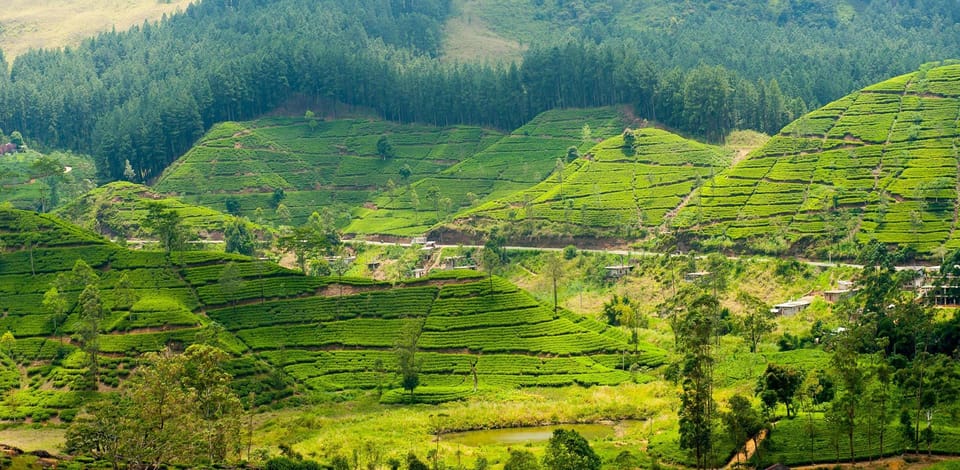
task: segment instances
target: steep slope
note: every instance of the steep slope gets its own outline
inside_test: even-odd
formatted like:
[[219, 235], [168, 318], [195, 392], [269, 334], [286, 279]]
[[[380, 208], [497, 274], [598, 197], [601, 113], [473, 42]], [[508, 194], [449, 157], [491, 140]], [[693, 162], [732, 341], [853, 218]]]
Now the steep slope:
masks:
[[[89, 232], [50, 216], [0, 208], [0, 240], [5, 248], [0, 252], [0, 330], [9, 331], [16, 340], [3, 351], [4, 356], [17, 362], [26, 372], [19, 388], [3, 394], [0, 400], [0, 419], [45, 419], [56, 416], [69, 420], [89, 394], [92, 380], [87, 373], [89, 363], [78, 335], [81, 330], [79, 295], [86, 286], [79, 259], [92, 268], [106, 313], [99, 322], [100, 388], [115, 386], [130, 373], [139, 353], [171, 347], [177, 349], [196, 341], [213, 342], [236, 356], [228, 366], [237, 375], [236, 388], [244, 397], [249, 392], [257, 392], [258, 401], [268, 402], [290, 394], [286, 380], [270, 380], [270, 367], [250, 356], [239, 355], [247, 348], [231, 335], [219, 332], [203, 314], [203, 305], [208, 301], [202, 294], [201, 284], [187, 280], [186, 274], [232, 261], [239, 264], [241, 273], [249, 272], [253, 263], [249, 259], [208, 252], [188, 252], [169, 258], [161, 252], [130, 251], [116, 246]], [[283, 285], [270, 291], [278, 295], [294, 295], [315, 290], [320, 281], [313, 279], [298, 283], [302, 277], [276, 266], [264, 266], [260, 275], [265, 283]], [[62, 309], [44, 303], [45, 296], [55, 285], [62, 297]]]
[[[636, 363], [654, 368], [663, 362], [664, 351], [641, 343], [640, 354], [625, 364], [622, 353], [633, 349], [623, 332], [567, 312], [555, 313], [512, 284], [471, 271], [442, 271], [427, 278], [406, 280], [395, 286], [367, 279], [307, 277], [268, 262], [208, 251], [173, 253], [126, 250], [54, 217], [0, 208], [0, 237], [5, 247], [0, 255], [0, 329], [17, 338], [0, 350], [0, 389], [0, 419], [71, 419], [93, 387], [88, 358], [82, 347], [79, 296], [93, 274], [106, 312], [99, 324], [100, 390], [109, 390], [130, 374], [140, 352], [179, 349], [197, 341], [216, 344], [233, 355], [227, 367], [237, 377], [233, 385], [241, 398], [253, 393], [258, 403], [269, 403], [291, 395], [297, 382], [307, 394], [380, 387], [389, 391], [383, 401], [398, 401], [400, 382], [393, 350], [404, 324], [413, 321], [423, 366], [419, 400], [432, 402], [458, 398], [473, 392], [473, 371], [481, 389], [547, 385], [618, 383], [636, 378], [621, 368]], [[63, 297], [62, 309], [43, 302], [46, 293], [56, 285]], [[86, 275], [79, 259], [92, 268]]]
[[386, 194], [376, 200], [376, 206], [357, 211], [357, 218], [344, 231], [348, 233], [365, 234], [382, 234], [408, 236], [423, 233], [454, 214], [495, 198], [505, 197], [541, 182], [554, 170], [557, 160], [566, 158], [569, 147], [576, 147], [579, 152], [585, 152], [598, 141], [620, 133], [627, 124], [628, 119], [621, 108], [606, 107], [602, 108], [554, 110], [542, 113], [528, 123], [471, 157], [433, 176]]
[[682, 211], [673, 224], [700, 243], [732, 243], [761, 251], [781, 252], [789, 249], [821, 255], [851, 255], [855, 244], [873, 239], [926, 252], [960, 247], [957, 225], [958, 144], [960, 116], [960, 64], [938, 66], [934, 63], [914, 72], [873, 85], [832, 103], [797, 120], [739, 164], [708, 182], [693, 202]]
[[587, 236], [632, 238], [640, 230], [658, 227], [682, 204], [687, 196], [703, 181], [730, 164], [730, 155], [718, 148], [682, 138], [666, 131], [652, 128], [643, 128], [631, 132], [634, 144], [626, 144], [624, 134], [603, 141], [583, 156], [568, 162], [540, 184], [506, 197], [494, 200], [458, 215], [458, 220], [450, 226], [459, 230], [475, 230], [480, 227], [499, 226], [504, 234], [517, 238]]
[[[389, 186], [390, 181], [397, 185], [416, 181], [449, 167], [480, 151], [501, 136], [497, 131], [468, 126], [445, 128], [417, 125], [403, 125], [380, 120], [346, 119], [329, 121], [289, 118], [271, 118], [244, 123], [222, 123], [213, 128], [197, 145], [165, 171], [154, 187], [159, 192], [177, 194], [185, 201], [224, 210], [228, 199], [238, 202], [242, 212], [253, 219], [255, 208], [263, 208], [265, 220], [280, 223], [301, 223], [314, 211], [326, 206], [339, 207], [344, 215], [352, 208], [361, 206]], [[291, 220], [287, 221], [276, 213], [277, 201], [273, 199], [274, 190], [283, 189], [286, 197], [280, 201], [289, 209]], [[392, 151], [385, 156], [377, 149], [381, 137], [386, 137]]]

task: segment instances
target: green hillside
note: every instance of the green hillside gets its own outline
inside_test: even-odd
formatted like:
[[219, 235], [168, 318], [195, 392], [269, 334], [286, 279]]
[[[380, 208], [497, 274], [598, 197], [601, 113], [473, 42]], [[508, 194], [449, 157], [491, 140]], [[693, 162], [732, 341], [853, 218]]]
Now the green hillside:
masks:
[[[431, 402], [455, 399], [473, 392], [472, 371], [476, 371], [480, 390], [533, 386], [579, 384], [614, 384], [637, 379], [625, 370], [621, 352], [633, 349], [622, 332], [564, 310], [557, 314], [511, 283], [496, 278], [489, 280], [474, 271], [442, 271], [428, 278], [403, 281], [397, 286], [367, 279], [307, 277], [268, 262], [222, 253], [197, 251], [172, 254], [124, 249], [54, 217], [3, 208], [0, 212], [0, 238], [6, 247], [0, 258], [0, 330], [12, 333], [16, 342], [4, 346], [0, 379], [10, 391], [0, 398], [0, 419], [45, 419], [56, 415], [69, 420], [94, 387], [87, 354], [82, 347], [85, 321], [78, 301], [86, 285], [97, 285], [105, 311], [99, 322], [100, 390], [113, 388], [130, 373], [140, 353], [171, 348], [179, 350], [196, 341], [216, 344], [234, 356], [227, 368], [237, 377], [233, 386], [242, 398], [254, 393], [258, 403], [268, 403], [290, 396], [296, 383], [301, 390], [320, 393], [381, 387], [385, 403], [400, 400], [396, 353], [392, 351], [405, 324], [414, 324], [423, 367], [417, 400]], [[663, 363], [665, 352], [643, 343], [634, 362], [652, 368]], [[58, 309], [44, 300], [56, 286], [64, 305]]]
[[138, 237], [151, 237], [141, 229], [150, 204], [158, 204], [165, 209], [175, 211], [180, 217], [184, 225], [191, 233], [203, 235], [213, 232], [223, 232], [225, 224], [232, 216], [207, 207], [186, 204], [176, 198], [162, 196], [146, 186], [121, 181], [110, 183], [92, 190], [57, 210], [54, 214], [88, 230], [113, 236]]
[[[397, 185], [411, 183], [449, 167], [478, 152], [500, 137], [499, 132], [470, 126], [443, 128], [419, 125], [403, 125], [380, 120], [350, 119], [328, 121], [291, 118], [269, 118], [245, 123], [228, 122], [217, 125], [193, 148], [164, 172], [155, 186], [155, 191], [179, 195], [184, 201], [224, 210], [228, 199], [236, 200], [242, 213], [253, 219], [256, 208], [264, 209], [264, 219], [280, 224], [301, 223], [313, 212], [324, 206], [341, 206], [343, 218], [354, 207], [360, 206], [388, 187], [391, 180]], [[280, 202], [289, 209], [291, 222], [283, 220], [276, 214], [277, 201], [272, 198], [276, 189], [283, 189], [285, 196]], [[378, 142], [385, 135], [392, 150], [386, 157], [378, 153]], [[405, 167], [411, 171], [406, 178], [400, 173]]]
[[701, 244], [731, 243], [750, 249], [773, 252], [806, 251], [820, 256], [853, 254], [856, 243], [876, 239], [884, 243], [912, 247], [923, 254], [960, 247], [960, 236], [957, 232], [958, 137], [960, 133], [960, 65], [926, 66], [918, 71], [873, 85], [832, 103], [797, 120], [739, 164], [706, 183], [698, 197], [684, 208], [673, 223]]
[[604, 108], [555, 110], [542, 113], [528, 123], [471, 157], [437, 174], [379, 197], [374, 208], [368, 207], [357, 212], [357, 219], [344, 229], [346, 233], [369, 234], [412, 235], [421, 234], [459, 212], [495, 198], [502, 198], [541, 182], [554, 171], [557, 160], [566, 158], [569, 147], [577, 147], [579, 152], [586, 152], [598, 141], [620, 133], [627, 126], [628, 119], [620, 108], [608, 107]]
[[[96, 176], [96, 169], [93, 161], [90, 157], [66, 152], [56, 152], [45, 154], [32, 150], [26, 150], [0, 156], [0, 201], [10, 202], [14, 208], [29, 210], [40, 210], [42, 205], [48, 210], [74, 198], [94, 187]], [[40, 164], [48, 164], [43, 168], [37, 167]]]
[[[397, 354], [390, 349], [397, 344], [405, 328], [415, 327], [422, 364], [420, 383], [424, 386], [420, 401], [440, 401], [473, 393], [473, 372], [479, 389], [513, 388], [519, 386], [556, 386], [576, 384], [616, 384], [632, 380], [629, 372], [615, 368], [621, 357], [618, 353], [630, 348], [623, 333], [570, 313], [556, 314], [505, 280], [495, 279], [492, 283], [469, 271], [460, 273], [453, 271], [445, 273], [450, 278], [411, 282], [402, 288], [392, 289], [387, 285], [354, 286], [352, 295], [336, 296], [337, 289], [330, 289], [331, 297], [310, 297], [231, 308], [212, 309], [207, 313], [254, 351], [313, 390], [324, 391], [364, 388], [396, 389]], [[635, 359], [643, 366], [657, 366], [664, 360], [663, 351], [646, 345]], [[385, 402], [400, 401], [400, 390], [382, 395]]]
[[[249, 272], [253, 263], [241, 257], [205, 252], [187, 252], [175, 255], [173, 261], [161, 252], [128, 251], [86, 231], [47, 215], [6, 209], [0, 211], [0, 238], [5, 248], [0, 256], [0, 330], [9, 331], [16, 339], [3, 353], [21, 366], [20, 389], [4, 394], [0, 402], [0, 420], [44, 419], [58, 415], [68, 421], [88, 395], [92, 380], [87, 373], [88, 357], [80, 348], [81, 319], [78, 299], [90, 275], [95, 275], [105, 313], [99, 322], [100, 379], [101, 389], [116, 387], [135, 365], [139, 353], [167, 348], [182, 349], [185, 345], [201, 340], [217, 344], [236, 356], [229, 366], [239, 379], [236, 384], [237, 392], [255, 391], [266, 403], [289, 394], [288, 385], [281, 377], [268, 378], [269, 367], [248, 356], [239, 356], [247, 348], [229, 334], [221, 334], [202, 313], [202, 306], [208, 302], [201, 282], [188, 276], [196, 270], [222, 269], [228, 260], [240, 264], [241, 273]], [[270, 290], [275, 295], [294, 295], [315, 290], [318, 280], [298, 281], [304, 278], [290, 271], [272, 266], [263, 268], [263, 283], [284, 285]], [[45, 295], [56, 286], [63, 303], [60, 309], [44, 304]]]
[[603, 141], [583, 156], [567, 163], [561, 173], [559, 169], [542, 183], [504, 198], [491, 201], [461, 215], [454, 226], [464, 230], [493, 223], [501, 226], [505, 233], [521, 237], [566, 236], [611, 236], [629, 238], [636, 236], [638, 230], [660, 226], [696, 187], [729, 164], [730, 156], [719, 148], [688, 140], [660, 129], [645, 128], [631, 131], [634, 140], [632, 146], [625, 143], [624, 134]]

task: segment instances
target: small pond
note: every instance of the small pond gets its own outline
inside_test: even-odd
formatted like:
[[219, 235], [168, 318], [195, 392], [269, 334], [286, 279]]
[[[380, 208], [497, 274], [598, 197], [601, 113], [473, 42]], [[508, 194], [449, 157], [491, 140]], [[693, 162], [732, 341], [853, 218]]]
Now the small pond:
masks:
[[573, 429], [589, 440], [599, 439], [614, 436], [616, 423], [612, 422], [608, 424], [576, 424], [510, 428], [472, 431], [452, 433], [443, 436], [442, 439], [449, 442], [454, 442], [470, 446], [502, 445], [521, 444], [548, 441], [556, 429]]

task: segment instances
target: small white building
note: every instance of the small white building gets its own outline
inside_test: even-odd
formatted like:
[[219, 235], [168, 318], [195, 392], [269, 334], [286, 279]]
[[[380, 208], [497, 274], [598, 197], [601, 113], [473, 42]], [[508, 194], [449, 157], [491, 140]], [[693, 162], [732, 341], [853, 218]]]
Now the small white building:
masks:
[[807, 308], [812, 302], [808, 299], [804, 298], [802, 299], [794, 300], [775, 305], [771, 311], [780, 315], [787, 316], [791, 316], [796, 314]]
[[417, 279], [422, 278], [426, 276], [428, 272], [426, 269], [422, 268], [415, 268], [417, 269], [413, 269], [412, 274], [413, 272], [413, 277]]
[[837, 289], [827, 290], [823, 292], [823, 297], [827, 302], [834, 303], [838, 302], [854, 294], [856, 290], [850, 289]]

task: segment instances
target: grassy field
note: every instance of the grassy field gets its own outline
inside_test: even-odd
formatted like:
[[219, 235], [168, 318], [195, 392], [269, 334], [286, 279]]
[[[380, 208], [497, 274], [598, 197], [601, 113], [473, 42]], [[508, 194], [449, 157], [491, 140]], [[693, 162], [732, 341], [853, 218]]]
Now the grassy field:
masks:
[[[239, 355], [247, 348], [231, 335], [209, 330], [210, 321], [197, 311], [206, 303], [225, 302], [222, 297], [206, 293], [210, 277], [199, 274], [212, 269], [219, 273], [228, 261], [241, 262], [240, 272], [255, 277], [265, 287], [270, 286], [271, 296], [290, 296], [312, 293], [322, 281], [312, 280], [272, 265], [261, 270], [250, 259], [210, 252], [189, 252], [169, 258], [162, 252], [129, 251], [109, 243], [93, 234], [49, 216], [5, 209], [0, 211], [0, 234], [7, 251], [0, 256], [0, 307], [3, 312], [0, 329], [11, 332], [17, 341], [5, 354], [22, 367], [17, 371], [22, 387], [5, 393], [0, 403], [0, 421], [45, 421], [52, 418], [70, 421], [85, 401], [91, 397], [90, 392], [82, 392], [87, 360], [72, 338], [79, 328], [79, 310], [76, 304], [82, 286], [73, 281], [60, 282], [66, 308], [60, 313], [42, 307], [43, 296], [61, 274], [70, 273], [78, 259], [84, 259], [99, 277], [97, 283], [109, 312], [100, 324], [101, 378], [103, 387], [116, 387], [130, 372], [139, 353], [190, 344], [205, 335], [237, 356], [230, 366], [239, 376], [238, 387], [258, 391], [267, 402], [290, 394], [282, 380], [273, 389], [263, 377], [270, 367]], [[119, 295], [117, 289], [124, 277], [128, 280], [127, 295]]]
[[30, 49], [55, 48], [79, 44], [83, 39], [111, 29], [123, 30], [147, 21], [153, 21], [187, 7], [196, 0], [85, 0], [81, 2], [66, 0], [49, 0], [40, 2], [24, 0], [7, 0], [0, 14], [0, 48], [8, 61]]
[[690, 233], [706, 246], [732, 245], [774, 253], [794, 248], [819, 257], [849, 256], [854, 244], [872, 239], [926, 253], [960, 247], [960, 235], [956, 231], [957, 144], [960, 113], [960, 65], [927, 66], [916, 72], [879, 83], [834, 102], [795, 121], [737, 165], [709, 180], [674, 221], [673, 226]]
[[25, 0], [7, 0], [0, 14], [0, 47], [8, 61], [30, 49], [48, 49], [79, 44], [83, 39], [111, 29], [123, 30], [147, 21], [159, 20], [164, 14], [168, 15], [187, 8], [194, 0], [86, 0], [79, 2], [64, 0], [53, 0], [41, 2], [33, 2]]
[[[406, 322], [417, 320], [423, 390], [416, 392], [414, 399], [425, 402], [441, 401], [468, 396], [480, 390], [499, 390], [512, 387], [616, 384], [633, 380], [649, 380], [644, 374], [634, 375], [610, 366], [627, 347], [622, 335], [569, 313], [555, 314], [504, 280], [486, 281], [467, 271], [454, 283], [436, 287], [432, 282], [410, 283], [410, 287], [378, 290], [335, 297], [282, 300], [240, 307], [209, 310], [207, 314], [265, 359], [316, 391], [375, 389], [383, 392], [381, 400], [387, 403], [406, 401], [398, 389], [396, 355], [388, 349], [397, 343]], [[661, 365], [665, 353], [646, 344], [632, 361], [648, 368]]]
[[[310, 123], [301, 118], [272, 118], [249, 123], [227, 123], [217, 126], [195, 148], [165, 172], [155, 187], [158, 192], [180, 195], [188, 202], [221, 209], [232, 199], [248, 217], [261, 207], [265, 223], [298, 224], [319, 207], [329, 207], [345, 233], [356, 235], [439, 236], [450, 229], [468, 239], [478, 239], [493, 226], [502, 227], [511, 238], [529, 240], [551, 238], [571, 240], [575, 237], [646, 241], [646, 248], [674, 247], [773, 254], [798, 253], [822, 259], [855, 257], [859, 246], [872, 239], [928, 256], [960, 247], [956, 204], [960, 107], [960, 65], [934, 65], [865, 88], [806, 115], [771, 138], [749, 133], [733, 133], [730, 147], [711, 147], [653, 128], [640, 128], [631, 147], [620, 136], [630, 120], [627, 110], [615, 108], [550, 110], [507, 135], [472, 127], [442, 128], [392, 124], [374, 120], [345, 119]], [[271, 196], [276, 188], [284, 189], [290, 220], [281, 220]], [[377, 141], [386, 135], [395, 150], [393, 157], [378, 156]], [[201, 191], [194, 185], [198, 178], [210, 183]]]
[[[109, 312], [100, 324], [104, 385], [115, 388], [128, 374], [139, 353], [186, 346], [207, 337], [235, 356], [229, 367], [238, 377], [236, 387], [241, 396], [256, 392], [258, 402], [270, 403], [290, 395], [294, 383], [307, 395], [377, 389], [384, 404], [407, 400], [399, 390], [396, 356], [392, 351], [406, 322], [415, 321], [422, 365], [421, 385], [413, 400], [430, 403], [461, 399], [481, 391], [528, 387], [578, 385], [611, 385], [652, 380], [647, 371], [662, 364], [666, 353], [647, 343], [627, 362], [620, 353], [630, 348], [623, 333], [565, 310], [556, 313], [502, 278], [485, 279], [476, 271], [440, 271], [428, 278], [406, 280], [397, 285], [371, 279], [308, 277], [268, 262], [215, 252], [191, 251], [167, 256], [163, 252], [130, 251], [50, 216], [7, 209], [0, 211], [0, 234], [8, 251], [0, 256], [0, 330], [10, 331], [17, 340], [2, 371], [0, 383], [26, 383], [26, 387], [8, 392], [0, 403], [0, 419], [44, 421], [54, 417], [69, 421], [89, 395], [75, 390], [83, 383], [87, 360], [70, 337], [80, 329], [78, 298], [82, 285], [58, 280], [82, 259], [93, 269]], [[62, 287], [66, 307], [60, 314], [42, 306], [43, 295], [55, 283]], [[223, 280], [228, 266], [234, 266], [237, 280], [227, 288]], [[631, 363], [642, 369], [629, 373]], [[26, 368], [21, 375], [14, 362]], [[128, 286], [119, 291], [123, 278]]]
[[[295, 450], [322, 461], [357, 451], [362, 464], [379, 456], [403, 456], [409, 449], [421, 456], [438, 447], [432, 434], [440, 426], [446, 433], [478, 429], [520, 427], [556, 423], [585, 423], [608, 422], [613, 430], [609, 435], [590, 437], [590, 443], [608, 463], [624, 449], [643, 456], [645, 468], [656, 462], [677, 465], [693, 465], [689, 454], [678, 447], [676, 410], [679, 405], [679, 386], [664, 378], [662, 368], [643, 373], [653, 377], [638, 384], [630, 381], [615, 386], [563, 387], [526, 386], [518, 389], [481, 387], [477, 394], [431, 408], [426, 406], [384, 407], [373, 392], [347, 404], [323, 404], [298, 413], [284, 411], [267, 417], [258, 430], [258, 441], [266, 444], [295, 441]], [[615, 283], [597, 276], [593, 267], [607, 264], [612, 260], [601, 255], [582, 254], [563, 266], [568, 278], [561, 282], [560, 303], [589, 317], [597, 317], [600, 306], [613, 293], [639, 299], [642, 310], [648, 316], [649, 326], [641, 331], [640, 340], [670, 351], [674, 346], [667, 320], [656, 318], [655, 307], [671, 292], [671, 281], [691, 267], [682, 259], [649, 258], [631, 275]], [[814, 319], [830, 320], [822, 309], [812, 309], [795, 318], [782, 320], [779, 330], [767, 337], [759, 353], [752, 354], [743, 340], [735, 336], [724, 336], [717, 351], [716, 378], [716, 397], [721, 406], [734, 392], [752, 396], [756, 380], [769, 361], [810, 370], [829, 367], [829, 354], [815, 348], [780, 352], [771, 340], [784, 332], [805, 334]], [[802, 268], [789, 274], [774, 261], [741, 261], [730, 262], [728, 281], [770, 302], [829, 285], [830, 279], [847, 276], [851, 272]], [[509, 449], [520, 446], [542, 457], [545, 443], [474, 442], [443, 438], [439, 444], [440, 459], [448, 465], [464, 464], [468, 469], [481, 456], [497, 466], [505, 463]], [[548, 281], [538, 274], [542, 269], [542, 257], [531, 253], [514, 258], [515, 265], [505, 275], [545, 301], [553, 296]], [[721, 437], [718, 442], [717, 462], [726, 462], [735, 446]], [[537, 369], [513, 357], [510, 362], [522, 365], [529, 372]], [[727, 299], [723, 301], [739, 314], [740, 308]], [[581, 293], [588, 297], [585, 307], [579, 299]], [[677, 357], [668, 355], [668, 364]], [[430, 315], [438, 313], [436, 304]]]
[[489, 28], [478, 10], [480, 6], [476, 0], [454, 0], [453, 5], [454, 14], [447, 20], [444, 28], [443, 53], [441, 59], [448, 61], [477, 61], [507, 64], [520, 61], [524, 47], [516, 41], [502, 37]]

